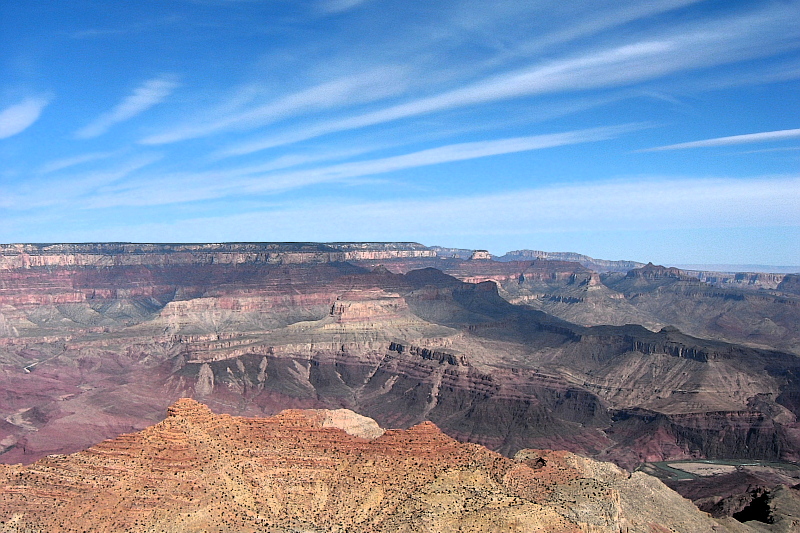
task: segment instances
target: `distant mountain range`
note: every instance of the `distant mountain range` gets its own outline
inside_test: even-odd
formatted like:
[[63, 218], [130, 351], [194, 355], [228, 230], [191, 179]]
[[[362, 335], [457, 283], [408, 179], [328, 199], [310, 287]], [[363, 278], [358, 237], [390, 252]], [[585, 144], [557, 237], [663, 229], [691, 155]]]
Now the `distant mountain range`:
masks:
[[[576, 262], [599, 273], [606, 272], [625, 272], [634, 268], [640, 268], [646, 264], [634, 261], [596, 259], [585, 255], [572, 252], [550, 252], [526, 249], [507, 252], [501, 256], [491, 256], [495, 261], [512, 261], [538, 259], [544, 259]], [[698, 277], [703, 273], [731, 276], [740, 273], [773, 273], [777, 274], [800, 273], [800, 266], [776, 266], [752, 264], [689, 264], [683, 265], [671, 265], [683, 270], [698, 272]], [[470, 259], [476, 250], [432, 246], [431, 248], [441, 257], [452, 257], [462, 259]]]

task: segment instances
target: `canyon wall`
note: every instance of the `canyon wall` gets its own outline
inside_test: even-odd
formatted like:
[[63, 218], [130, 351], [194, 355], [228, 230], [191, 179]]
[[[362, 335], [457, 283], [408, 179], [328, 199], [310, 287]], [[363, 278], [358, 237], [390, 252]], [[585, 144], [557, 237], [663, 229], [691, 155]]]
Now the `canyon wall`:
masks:
[[[30, 266], [0, 271], [0, 388], [0, 462], [29, 462], [50, 454], [76, 451], [103, 439], [155, 423], [168, 403], [184, 395], [202, 399], [218, 411], [241, 415], [269, 415], [286, 408], [347, 408], [374, 418], [387, 427], [408, 427], [430, 419], [459, 440], [484, 444], [509, 456], [527, 447], [566, 449], [614, 461], [629, 468], [648, 460], [713, 456], [794, 459], [800, 449], [796, 420], [800, 399], [796, 355], [691, 337], [666, 326], [654, 331], [638, 326], [582, 326], [531, 308], [534, 298], [517, 305], [509, 303], [543, 287], [562, 306], [573, 307], [596, 301], [630, 302], [663, 283], [702, 283], [650, 269], [610, 280], [622, 284], [616, 293], [597, 274], [576, 263], [541, 260], [516, 262], [400, 257], [385, 260], [227, 263], [206, 262], [166, 264], [164, 253], [143, 251], [138, 263], [113, 266]], [[463, 279], [429, 268], [407, 270], [434, 262]], [[360, 243], [341, 253], [374, 253]], [[584, 292], [566, 294], [564, 287]]]

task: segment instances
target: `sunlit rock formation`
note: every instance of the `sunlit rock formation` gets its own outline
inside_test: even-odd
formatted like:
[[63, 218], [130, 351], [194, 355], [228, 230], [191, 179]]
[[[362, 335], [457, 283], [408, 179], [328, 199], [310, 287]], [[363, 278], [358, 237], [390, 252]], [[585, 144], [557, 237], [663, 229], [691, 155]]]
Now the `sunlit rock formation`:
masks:
[[48, 457], [26, 467], [0, 465], [0, 531], [95, 532], [194, 531], [334, 531], [347, 532], [449, 531], [652, 532], [671, 531], [703, 533], [727, 529], [652, 477], [563, 452], [523, 450], [512, 460], [473, 444], [461, 444], [443, 434], [434, 424], [425, 422], [408, 429], [371, 432], [348, 431], [353, 425], [378, 427], [349, 412], [287, 410], [272, 418], [245, 418], [214, 414], [204, 405], [183, 398], [169, 408], [166, 420], [136, 433], [122, 435], [75, 454]]

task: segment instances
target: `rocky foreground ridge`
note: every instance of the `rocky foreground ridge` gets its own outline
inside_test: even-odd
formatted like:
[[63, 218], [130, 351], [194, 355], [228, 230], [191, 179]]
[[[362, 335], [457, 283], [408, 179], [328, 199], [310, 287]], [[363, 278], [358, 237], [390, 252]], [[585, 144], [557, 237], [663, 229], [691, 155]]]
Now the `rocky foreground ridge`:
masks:
[[654, 478], [640, 472], [630, 474], [609, 463], [598, 462], [568, 453], [544, 450], [522, 450], [511, 460], [478, 445], [457, 443], [428, 421], [406, 430], [380, 430], [374, 422], [349, 411], [288, 410], [269, 418], [247, 418], [214, 414], [205, 406], [191, 399], [180, 399], [168, 409], [167, 419], [138, 433], [126, 434], [71, 455], [48, 457], [28, 466], [0, 466], [0, 532], [156, 531], [175, 532], [319, 531], [462, 532], [516, 531], [645, 533], [733, 531], [750, 531], [732, 520], [715, 521]]

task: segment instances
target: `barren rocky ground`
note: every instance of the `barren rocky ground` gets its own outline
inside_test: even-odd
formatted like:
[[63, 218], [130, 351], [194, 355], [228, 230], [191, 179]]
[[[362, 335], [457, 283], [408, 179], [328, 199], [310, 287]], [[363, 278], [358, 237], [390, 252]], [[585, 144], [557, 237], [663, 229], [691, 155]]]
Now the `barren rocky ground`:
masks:
[[512, 460], [477, 445], [457, 443], [428, 421], [406, 430], [380, 431], [375, 423], [350, 412], [287, 410], [272, 418], [247, 418], [216, 415], [194, 400], [182, 399], [169, 408], [167, 419], [138, 433], [122, 435], [70, 456], [51, 456], [26, 467], [0, 465], [0, 531], [74, 532], [79, 531], [286, 531], [462, 531], [641, 532], [682, 531], [702, 532], [747, 530], [729, 519], [716, 522], [657, 480], [641, 472], [631, 475], [611, 464], [597, 462], [565, 452], [522, 450]]

